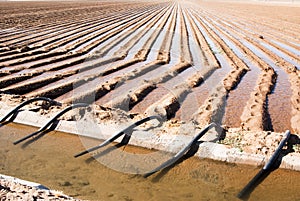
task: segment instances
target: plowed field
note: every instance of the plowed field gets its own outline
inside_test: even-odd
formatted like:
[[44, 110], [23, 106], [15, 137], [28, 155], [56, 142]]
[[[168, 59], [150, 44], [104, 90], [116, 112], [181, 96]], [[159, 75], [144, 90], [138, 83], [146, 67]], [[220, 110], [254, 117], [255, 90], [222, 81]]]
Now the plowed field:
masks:
[[298, 4], [292, 5], [253, 3], [239, 3], [196, 1], [147, 1], [129, 2], [106, 1], [104, 2], [0, 2], [0, 94], [23, 95], [27, 97], [45, 96], [55, 99], [63, 103], [88, 102], [111, 108], [119, 108], [129, 113], [149, 114], [159, 114], [170, 120], [191, 121], [201, 126], [214, 122], [233, 128], [240, 128], [252, 131], [263, 130], [281, 132], [288, 129], [300, 134], [300, 8]]

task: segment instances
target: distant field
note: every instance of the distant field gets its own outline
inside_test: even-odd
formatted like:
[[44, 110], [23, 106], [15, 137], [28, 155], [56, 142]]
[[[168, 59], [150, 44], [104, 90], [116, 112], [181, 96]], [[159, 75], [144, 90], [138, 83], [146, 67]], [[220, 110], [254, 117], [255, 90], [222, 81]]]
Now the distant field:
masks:
[[49, 2], [0, 2], [0, 93], [23, 95], [27, 97], [46, 96], [65, 103], [80, 102], [86, 101], [108, 107], [120, 108], [130, 113], [144, 113], [149, 114], [158, 113], [170, 120], [194, 121], [197, 125], [205, 125], [213, 121], [231, 128], [242, 128], [246, 130], [274, 130], [281, 133], [287, 129], [300, 133], [300, 18], [300, 7], [289, 4], [281, 5], [254, 3], [195, 1], [135, 1]]

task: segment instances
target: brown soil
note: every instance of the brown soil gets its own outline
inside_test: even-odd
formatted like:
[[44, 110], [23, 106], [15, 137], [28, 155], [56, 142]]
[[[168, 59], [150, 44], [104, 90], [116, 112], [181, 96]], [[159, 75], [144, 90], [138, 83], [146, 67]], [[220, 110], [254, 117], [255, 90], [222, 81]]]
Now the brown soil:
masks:
[[[237, 2], [192, 1], [116, 2], [0, 2], [0, 85], [1, 101], [11, 105], [15, 105], [30, 97], [43, 96], [49, 97], [66, 104], [74, 102], [83, 102], [94, 103], [94, 108], [103, 106], [121, 110], [125, 120], [130, 118], [132, 114], [140, 116], [158, 114], [164, 117], [167, 125], [177, 122], [185, 123], [180, 117], [185, 116], [184, 121], [193, 122], [197, 128], [214, 122], [230, 130], [224, 140], [233, 138], [232, 129], [243, 133], [240, 137], [248, 136], [248, 131], [252, 132], [253, 138], [245, 143], [244, 151], [255, 152], [262, 151], [263, 147], [249, 148], [246, 143], [256, 147], [256, 139], [264, 138], [267, 131], [283, 132], [288, 129], [296, 134], [300, 134], [300, 80], [299, 41], [300, 8], [298, 4], [277, 4]], [[248, 80], [243, 78], [253, 71], [254, 87], [239, 88]], [[39, 111], [50, 116], [62, 108], [52, 107], [49, 110]], [[273, 142], [265, 145], [269, 150], [273, 150], [278, 141], [274, 133]], [[193, 110], [183, 110], [181, 105], [195, 105], [202, 103]], [[240, 97], [246, 94], [250, 96], [241, 103]], [[200, 94], [205, 94], [206, 99], [202, 100]], [[114, 120], [122, 122], [122, 117]], [[240, 109], [235, 109], [235, 105], [239, 105]], [[234, 94], [235, 99], [229, 99]]]
[[0, 178], [0, 200], [34, 200], [38, 199], [43, 200], [58, 200], [56, 201], [63, 200], [80, 200], [71, 198], [58, 191], [54, 191], [39, 189], [31, 186], [8, 180], [10, 179]]

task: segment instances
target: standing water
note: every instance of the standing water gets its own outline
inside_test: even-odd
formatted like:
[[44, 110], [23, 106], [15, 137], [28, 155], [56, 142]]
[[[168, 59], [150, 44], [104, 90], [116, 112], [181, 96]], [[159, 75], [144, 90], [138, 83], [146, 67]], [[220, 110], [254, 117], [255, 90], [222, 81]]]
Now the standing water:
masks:
[[[192, 157], [184, 160], [175, 166], [157, 173], [151, 176], [146, 179], [140, 176], [130, 174], [126, 174], [109, 169], [88, 155], [75, 159], [73, 155], [85, 149], [84, 148], [78, 136], [68, 134], [54, 131], [47, 134], [31, 144], [14, 146], [12, 142], [27, 134], [36, 131], [36, 128], [11, 123], [0, 128], [0, 154], [1, 160], [0, 169], [0, 173], [17, 177], [27, 180], [38, 182], [52, 189], [62, 190], [65, 193], [77, 198], [92, 200], [151, 200], [155, 201], [182, 200], [239, 200], [235, 197], [238, 193], [259, 170], [259, 168], [252, 166], [230, 164]], [[254, 190], [249, 200], [297, 200], [300, 196], [300, 183], [298, 179], [300, 178], [300, 172], [284, 170], [279, 169], [273, 172]], [[127, 146], [123, 151], [145, 153], [150, 151], [140, 148]]]

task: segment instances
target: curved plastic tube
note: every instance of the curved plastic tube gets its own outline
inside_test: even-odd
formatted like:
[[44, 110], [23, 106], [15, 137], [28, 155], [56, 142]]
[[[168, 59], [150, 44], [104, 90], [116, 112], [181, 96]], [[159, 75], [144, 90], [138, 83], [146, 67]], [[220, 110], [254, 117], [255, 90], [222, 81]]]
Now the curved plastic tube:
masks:
[[36, 97], [38, 98], [34, 98], [27, 100], [20, 104], [12, 110], [1, 119], [0, 122], [4, 122], [5, 121], [14, 114], [20, 109], [26, 105], [36, 101], [41, 101], [41, 100], [49, 102], [53, 104], [61, 105], [62, 104], [49, 98], [43, 97]]
[[247, 198], [255, 188], [258, 185], [270, 174], [274, 165], [278, 159], [282, 150], [283, 146], [285, 145], [288, 140], [290, 136], [290, 132], [288, 129], [285, 133], [285, 134], [277, 148], [274, 153], [271, 157], [269, 161], [265, 165], [255, 176], [240, 192], [237, 196], [238, 198], [243, 199]]
[[163, 169], [172, 165], [178, 161], [194, 144], [198, 142], [201, 137], [209, 130], [213, 127], [217, 126], [216, 125], [215, 123], [212, 123], [208, 125], [197, 134], [189, 144], [178, 152], [176, 155], [156, 168], [145, 174], [142, 176], [146, 178], [155, 173]]
[[76, 108], [85, 107], [89, 106], [89, 104], [83, 103], [80, 103], [76, 104], [69, 106], [57, 114], [42, 127], [37, 131], [22, 138], [14, 142], [13, 144], [19, 144], [19, 143], [24, 141], [29, 138], [34, 136], [44, 131], [52, 124], [61, 116], [67, 112], [71, 110]]
[[140, 120], [132, 124], [115, 135], [105, 141], [99, 145], [96, 146], [86, 150], [80, 153], [75, 155], [74, 157], [76, 158], [80, 156], [84, 155], [90, 152], [94, 151], [111, 143], [118, 138], [124, 134], [125, 134], [130, 131], [134, 128], [144, 123], [153, 119], [156, 119], [161, 120], [161, 117], [159, 116], [151, 116]]

